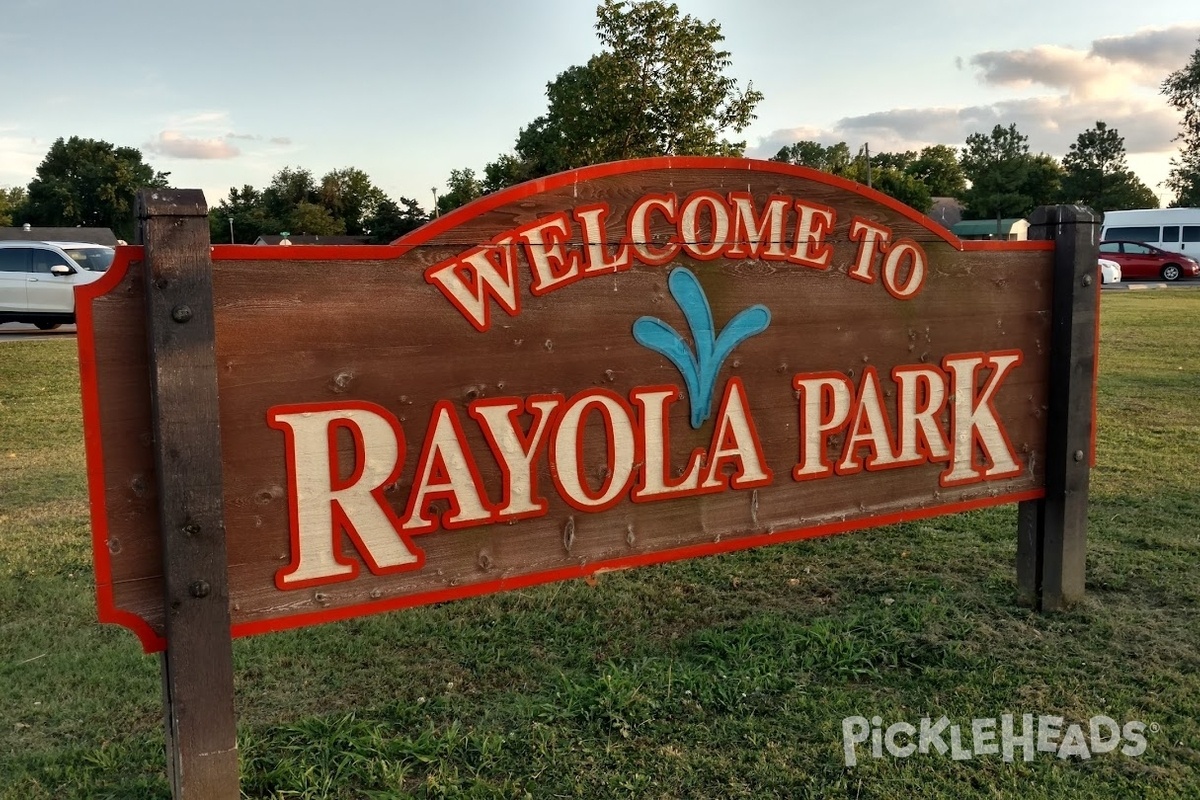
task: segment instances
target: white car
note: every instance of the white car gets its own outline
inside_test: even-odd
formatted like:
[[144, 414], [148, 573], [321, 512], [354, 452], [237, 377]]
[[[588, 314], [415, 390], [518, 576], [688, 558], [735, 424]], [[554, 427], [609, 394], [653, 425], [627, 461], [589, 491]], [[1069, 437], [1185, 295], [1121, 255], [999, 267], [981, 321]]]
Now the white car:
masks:
[[62, 324], [73, 324], [75, 320], [74, 286], [98, 281], [112, 263], [115, 253], [113, 248], [95, 244], [74, 242], [0, 241], [0, 324], [10, 322], [30, 323], [43, 330], [51, 330]]
[[1116, 262], [1109, 259], [1101, 258], [1098, 260], [1102, 284], [1107, 284], [1120, 283], [1122, 279], [1122, 273], [1120, 265]]

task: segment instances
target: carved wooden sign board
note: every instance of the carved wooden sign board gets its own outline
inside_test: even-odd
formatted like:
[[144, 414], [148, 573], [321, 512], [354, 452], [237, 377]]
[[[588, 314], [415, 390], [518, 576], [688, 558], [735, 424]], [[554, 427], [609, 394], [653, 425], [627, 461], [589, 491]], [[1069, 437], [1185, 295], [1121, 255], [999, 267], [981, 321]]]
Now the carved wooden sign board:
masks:
[[[920, 214], [863, 187], [799, 167], [733, 159], [654, 159], [581, 169], [496, 193], [434, 221], [393, 245], [373, 247], [211, 247], [212, 309], [215, 356], [231, 632], [237, 637], [658, 562], [782, 542], [1044, 496], [1054, 242], [961, 242]], [[79, 297], [80, 344], [100, 617], [133, 628], [148, 651], [164, 648], [163, 554], [157, 513], [142, 248], [126, 247], [106, 277]]]

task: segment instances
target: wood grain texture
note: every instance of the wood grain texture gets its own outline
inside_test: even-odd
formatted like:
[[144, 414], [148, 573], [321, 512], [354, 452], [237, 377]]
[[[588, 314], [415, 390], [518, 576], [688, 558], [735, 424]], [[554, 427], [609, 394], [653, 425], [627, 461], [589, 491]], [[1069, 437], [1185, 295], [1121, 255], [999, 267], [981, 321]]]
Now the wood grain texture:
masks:
[[[657, 169], [608, 176], [518, 198], [426, 238], [419, 230], [399, 249], [380, 248], [380, 258], [321, 261], [242, 257], [213, 261], [214, 318], [231, 622], [235, 635], [505, 588], [604, 568], [828, 533], [1044, 489], [1053, 259], [1050, 250], [966, 251], [868, 194], [799, 174]], [[386, 497], [401, 515], [413, 482], [414, 462], [435, 402], [449, 399], [458, 413], [492, 501], [497, 501], [500, 469], [465, 407], [476, 399], [605, 388], [625, 397], [636, 386], [682, 383], [668, 360], [633, 342], [632, 322], [649, 313], [686, 332], [686, 322], [667, 289], [668, 267], [633, 266], [629, 271], [586, 278], [542, 297], [530, 295], [528, 271], [521, 274], [521, 312], [515, 318], [495, 309], [491, 329], [481, 334], [424, 277], [424, 269], [550, 213], [603, 200], [612, 208], [606, 232], [614, 245], [625, 235], [624, 213], [649, 190], [686, 195], [698, 189], [750, 192], [759, 203], [780, 194], [836, 209], [832, 263], [827, 271], [758, 259], [698, 261], [682, 254], [672, 262], [693, 269], [707, 294], [718, 328], [750, 304], [765, 303], [773, 314], [770, 329], [742, 344], [724, 364], [717, 387], [734, 375], [743, 381], [773, 481], [768, 487], [652, 503], [623, 503], [602, 514], [580, 513], [556, 496], [545, 458], [537, 477], [551, 508], [539, 519], [418, 535], [427, 564], [419, 571], [377, 577], [364, 567], [356, 581], [281, 592], [273, 577], [289, 560], [289, 516], [283, 435], [266, 424], [267, 409], [279, 404], [349, 400], [375, 402], [398, 417], [409, 448], [404, 470]], [[886, 378], [897, 364], [939, 364], [947, 354], [1019, 349], [1025, 360], [1004, 383], [994, 402], [1025, 470], [1012, 479], [950, 488], [939, 486], [940, 463], [797, 483], [790, 476], [798, 454], [798, 409], [792, 375], [837, 370], [857, 381], [868, 366], [879, 370], [893, 426], [895, 391]], [[114, 601], [162, 634], [161, 557], [153, 520], [155, 478], [137, 364], [146, 363], [135, 266], [120, 287], [95, 302], [96, 348]], [[897, 301], [880, 285], [848, 279], [857, 248], [848, 231], [856, 215], [921, 242], [929, 257], [929, 280], [914, 300]], [[709, 446], [713, 423], [691, 430], [685, 400], [671, 406], [671, 463], [679, 469], [694, 448]], [[590, 436], [584, 455], [598, 482], [606, 459], [597, 436]], [[665, 243], [675, 230], [657, 219], [653, 240]], [[355, 548], [344, 542], [343, 554], [357, 560]], [[342, 460], [354, 458], [347, 440]]]
[[[168, 771], [175, 800], [239, 797], [233, 674], [222, 497], [222, 471], [214, 349], [213, 303], [208, 226], [202, 193], [192, 190], [142, 190], [138, 197], [139, 231], [146, 257], [144, 308], [154, 466], [162, 586], [159, 601], [168, 645], [163, 658], [163, 686], [167, 740]], [[131, 487], [145, 471], [144, 466], [127, 482]], [[138, 519], [154, 521], [145, 508]]]
[[1022, 601], [1048, 612], [1069, 607], [1084, 597], [1085, 583], [1087, 517], [1094, 410], [1096, 343], [1096, 324], [1099, 307], [1097, 267], [1100, 216], [1086, 208], [1074, 206], [1039, 207], [1030, 217], [1030, 238], [1055, 241], [1053, 328], [1051, 338], [1045, 498], [1028, 502], [1021, 512], [1021, 535], [1018, 540], [1018, 585]]

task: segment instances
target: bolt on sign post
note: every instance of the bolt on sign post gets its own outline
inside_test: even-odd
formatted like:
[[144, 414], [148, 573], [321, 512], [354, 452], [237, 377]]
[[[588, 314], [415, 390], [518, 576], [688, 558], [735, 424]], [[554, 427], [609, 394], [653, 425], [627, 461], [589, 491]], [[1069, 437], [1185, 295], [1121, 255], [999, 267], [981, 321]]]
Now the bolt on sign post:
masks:
[[171, 774], [176, 797], [233, 797], [237, 791], [230, 639], [637, 566], [819, 536], [1007, 503], [1018, 503], [1020, 600], [1051, 611], [1081, 596], [1095, 367], [1097, 217], [1073, 206], [1040, 210], [1032, 222], [1040, 242], [963, 242], [913, 210], [864, 187], [809, 169], [740, 159], [674, 158], [602, 164], [535, 181], [477, 200], [388, 246], [209, 246], [203, 199], [197, 191], [148, 190], [141, 196], [143, 247], [121, 248], [107, 276], [78, 295], [79, 337], [100, 620], [129, 626], [149, 652], [163, 651]]

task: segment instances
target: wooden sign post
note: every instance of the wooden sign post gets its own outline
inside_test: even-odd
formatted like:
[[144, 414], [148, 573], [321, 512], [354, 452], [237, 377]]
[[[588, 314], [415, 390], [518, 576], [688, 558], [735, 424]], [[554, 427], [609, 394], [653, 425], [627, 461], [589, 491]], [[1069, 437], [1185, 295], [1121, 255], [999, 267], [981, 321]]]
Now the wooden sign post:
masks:
[[161, 657], [169, 776], [174, 798], [237, 798], [238, 772], [226, 549], [222, 505], [222, 474], [207, 207], [199, 190], [167, 190], [141, 191], [137, 197], [138, 241], [143, 247], [146, 338], [160, 538], [162, 552], [163, 614], [166, 646]]
[[1018, 515], [1018, 588], [1022, 603], [1048, 611], [1058, 610], [1081, 599], [1084, 594], [1088, 492], [1095, 440], [1095, 384], [1098, 373], [1099, 282], [1095, 263], [1098, 257], [1098, 232], [1102, 218], [1089, 209], [1073, 206], [1040, 207], [1030, 217], [1031, 239], [1054, 242], [1055, 250], [1050, 358], [1046, 490], [1044, 498], [1020, 504]]
[[963, 242], [913, 210], [865, 187], [805, 168], [740, 159], [671, 158], [598, 165], [512, 187], [437, 219], [390, 246], [209, 247], [203, 198], [195, 191], [154, 190], [141, 195], [142, 247], [121, 248], [106, 278], [81, 290], [77, 304], [99, 618], [132, 628], [148, 652], [163, 651], [171, 779], [176, 797], [235, 797], [238, 790], [230, 639], [631, 567], [825, 535], [1007, 503], [1019, 503], [1018, 586], [1021, 601], [1052, 611], [1082, 595], [1096, 339], [1096, 219], [1071, 206], [1039, 210], [1031, 222], [1038, 242]]

